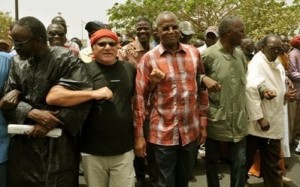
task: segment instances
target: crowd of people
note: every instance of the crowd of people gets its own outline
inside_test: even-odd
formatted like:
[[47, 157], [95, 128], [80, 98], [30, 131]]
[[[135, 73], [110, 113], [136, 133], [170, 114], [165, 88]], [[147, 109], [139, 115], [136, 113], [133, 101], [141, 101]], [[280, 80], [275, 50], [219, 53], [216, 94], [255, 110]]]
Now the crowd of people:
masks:
[[[244, 21], [240, 18], [232, 15], [224, 17], [219, 24], [206, 27], [201, 47], [192, 42], [196, 34], [191, 23], [187, 21], [180, 21], [172, 11], [162, 11], [154, 21], [141, 17], [137, 19], [134, 27], [136, 36], [130, 40], [122, 35], [113, 31], [108, 24], [98, 21], [90, 21], [84, 26], [90, 40], [88, 47], [82, 48], [81, 40], [75, 37], [68, 40], [66, 22], [61, 16], [54, 17], [47, 27], [37, 18], [28, 16], [13, 22], [8, 33], [10, 40], [0, 39], [0, 84], [1, 92], [0, 109], [0, 187], [55, 187], [78, 187], [78, 175], [81, 167], [88, 187], [141, 187], [146, 186], [146, 173], [152, 186], [163, 187], [187, 187], [192, 176], [199, 148], [205, 148], [205, 168], [208, 187], [220, 187], [218, 167], [220, 159], [227, 158], [230, 168], [230, 182], [232, 187], [251, 186], [247, 181], [250, 174], [254, 175], [256, 170], [260, 171], [266, 187], [282, 187], [285, 176], [284, 157], [290, 157], [290, 143], [296, 142], [300, 132], [300, 92], [300, 35], [293, 36], [270, 34], [264, 36], [256, 43], [246, 36]], [[31, 130], [20, 133], [8, 134], [9, 124], [29, 125]], [[62, 131], [57, 137], [52, 137], [48, 134], [58, 129]], [[294, 152], [300, 153], [300, 141]]]

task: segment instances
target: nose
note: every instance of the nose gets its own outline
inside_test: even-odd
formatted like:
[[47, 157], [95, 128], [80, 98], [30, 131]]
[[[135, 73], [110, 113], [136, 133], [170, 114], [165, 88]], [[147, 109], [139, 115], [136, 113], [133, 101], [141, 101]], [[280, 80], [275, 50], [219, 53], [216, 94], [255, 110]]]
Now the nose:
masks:
[[174, 27], [172, 26], [170, 26], [168, 30], [170, 32], [174, 32]]
[[141, 29], [140, 32], [141, 33], [143, 33], [147, 31], [145, 29]]

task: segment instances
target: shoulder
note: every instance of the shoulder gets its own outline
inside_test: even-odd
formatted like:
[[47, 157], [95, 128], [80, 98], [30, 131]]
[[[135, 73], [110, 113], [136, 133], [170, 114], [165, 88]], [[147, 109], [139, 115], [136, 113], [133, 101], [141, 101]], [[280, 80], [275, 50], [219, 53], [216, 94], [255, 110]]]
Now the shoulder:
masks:
[[289, 54], [287, 55], [291, 56], [295, 56], [300, 54], [300, 51], [294, 48], [289, 52]]
[[235, 50], [239, 57], [245, 57], [245, 56], [242, 50], [238, 47], [236, 47]]
[[185, 44], [180, 44], [182, 48], [186, 51], [193, 53], [200, 54], [199, 50], [195, 47], [193, 45]]
[[124, 67], [127, 69], [134, 71], [135, 71], [136, 67], [131, 63], [127, 61], [122, 61], [118, 60], [118, 64], [119, 63]]
[[122, 47], [123, 50], [128, 50], [126, 51], [131, 50], [132, 50], [136, 49], [136, 45], [137, 45], [135, 41], [132, 42]]
[[3, 58], [11, 59], [12, 56], [8, 53], [0, 51], [0, 57]]
[[60, 65], [58, 66], [63, 66], [68, 67], [79, 64], [83, 63], [72, 51], [66, 48], [59, 46], [53, 46], [51, 47], [50, 48], [50, 60], [54, 62], [52, 63], [56, 63]]

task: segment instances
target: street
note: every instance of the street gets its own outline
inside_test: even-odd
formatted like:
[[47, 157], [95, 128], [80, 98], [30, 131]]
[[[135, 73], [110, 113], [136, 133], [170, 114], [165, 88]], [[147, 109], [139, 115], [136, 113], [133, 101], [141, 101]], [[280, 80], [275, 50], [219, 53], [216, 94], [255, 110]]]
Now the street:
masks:
[[[292, 157], [290, 158], [285, 158], [285, 162], [287, 166], [286, 173], [287, 171], [286, 176], [291, 179], [292, 179], [292, 182], [289, 182], [285, 183], [285, 187], [300, 187], [300, 179], [299, 175], [300, 171], [300, 155], [297, 155], [294, 153], [295, 147], [294, 145], [291, 145], [291, 151]], [[197, 161], [197, 164], [194, 171], [194, 177], [191, 181], [190, 180], [189, 187], [207, 187], [207, 184], [205, 174], [204, 165], [205, 160], [199, 157]], [[230, 174], [229, 165], [224, 163], [221, 163], [219, 169], [220, 174], [224, 177], [220, 180], [220, 187], [229, 187], [230, 185]], [[259, 178], [251, 176], [249, 180], [250, 186], [253, 187], [264, 187], [263, 181], [262, 178]], [[84, 179], [81, 175], [80, 178], [80, 187], [86, 187]]]

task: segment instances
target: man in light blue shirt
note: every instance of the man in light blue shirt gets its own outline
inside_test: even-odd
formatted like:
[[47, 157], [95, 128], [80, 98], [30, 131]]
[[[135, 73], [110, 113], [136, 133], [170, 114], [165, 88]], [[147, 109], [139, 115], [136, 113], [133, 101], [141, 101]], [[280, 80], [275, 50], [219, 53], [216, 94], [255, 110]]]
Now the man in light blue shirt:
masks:
[[[0, 185], [1, 187], [5, 187], [6, 185], [6, 169], [7, 153], [9, 141], [9, 137], [7, 133], [7, 125], [5, 120], [3, 116], [1, 110], [0, 112]], [[11, 56], [9, 53], [3, 52], [0, 51], [0, 87], [1, 93], [4, 86], [4, 84], [7, 78], [11, 60]]]

